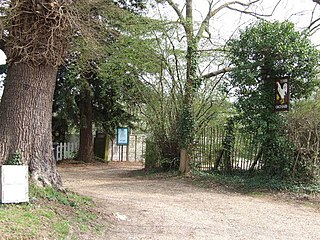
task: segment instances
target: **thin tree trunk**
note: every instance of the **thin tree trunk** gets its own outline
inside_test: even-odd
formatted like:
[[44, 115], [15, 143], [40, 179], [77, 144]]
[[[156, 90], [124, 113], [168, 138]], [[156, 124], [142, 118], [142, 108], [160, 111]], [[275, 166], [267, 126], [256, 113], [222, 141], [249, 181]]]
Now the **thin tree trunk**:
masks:
[[187, 150], [183, 148], [183, 149], [180, 150], [180, 159], [179, 170], [181, 173], [185, 173], [186, 171], [187, 158], [188, 158], [187, 154]]
[[217, 171], [221, 162], [223, 155], [225, 151], [223, 147], [220, 151], [219, 149], [219, 154], [215, 161], [214, 166], [214, 170]]
[[78, 105], [79, 105], [80, 117], [80, 143], [78, 160], [80, 161], [87, 162], [91, 162], [94, 160], [93, 147], [92, 125], [93, 118], [92, 105], [92, 98], [90, 92], [90, 90], [86, 89], [87, 90], [83, 90], [80, 94], [80, 99]]
[[180, 160], [179, 171], [182, 173], [189, 173], [191, 169], [190, 166], [190, 160], [189, 153], [188, 155], [187, 149], [181, 149], [180, 156]]
[[249, 172], [253, 172], [253, 171], [255, 168], [259, 160], [261, 159], [262, 155], [262, 149], [259, 149], [258, 153], [254, 160], [254, 161], [251, 165], [249, 169]]
[[197, 68], [196, 64], [197, 58], [196, 54], [197, 50], [196, 40], [193, 33], [193, 19], [192, 4], [192, 0], [188, 0], [186, 3], [186, 19], [185, 30], [187, 38], [187, 54], [186, 59], [187, 63], [186, 82], [185, 86], [183, 99], [182, 104], [182, 110], [180, 124], [181, 143], [180, 156], [180, 162], [179, 171], [184, 174], [190, 171], [190, 152], [192, 151], [191, 146], [193, 141], [194, 127], [194, 114], [193, 112], [194, 96], [197, 90], [196, 77], [196, 72]]
[[21, 155], [21, 159], [24, 164], [28, 164], [31, 177], [36, 183], [44, 185], [52, 185], [58, 187], [62, 186], [61, 180], [56, 168], [56, 163], [53, 156], [52, 143], [51, 121], [52, 117], [52, 100], [54, 91], [57, 72], [57, 67], [47, 64], [35, 66], [31, 64], [23, 63], [16, 63], [8, 66], [8, 72], [4, 87], [4, 92], [1, 100], [0, 109], [0, 164], [3, 164], [7, 159], [11, 158], [14, 152], [19, 151]]

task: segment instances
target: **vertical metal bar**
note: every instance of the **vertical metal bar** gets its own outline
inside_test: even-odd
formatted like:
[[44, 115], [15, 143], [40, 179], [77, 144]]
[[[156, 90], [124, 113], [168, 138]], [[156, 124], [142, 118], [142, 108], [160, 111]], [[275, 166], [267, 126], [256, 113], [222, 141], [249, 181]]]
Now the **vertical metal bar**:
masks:
[[242, 139], [242, 136], [240, 134], [236, 134], [235, 136], [235, 140], [233, 149], [234, 161], [233, 168], [236, 169], [240, 167], [242, 159], [241, 156]]
[[134, 159], [136, 163], [137, 160], [137, 142], [138, 138], [136, 134], [134, 137], [135, 137], [134, 144]]

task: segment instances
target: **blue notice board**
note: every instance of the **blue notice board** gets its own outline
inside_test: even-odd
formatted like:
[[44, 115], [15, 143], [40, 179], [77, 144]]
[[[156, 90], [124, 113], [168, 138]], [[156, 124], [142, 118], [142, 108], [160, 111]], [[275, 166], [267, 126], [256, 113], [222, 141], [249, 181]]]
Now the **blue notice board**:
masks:
[[121, 128], [117, 128], [117, 145], [128, 145], [129, 143], [129, 128], [127, 127], [119, 127]]

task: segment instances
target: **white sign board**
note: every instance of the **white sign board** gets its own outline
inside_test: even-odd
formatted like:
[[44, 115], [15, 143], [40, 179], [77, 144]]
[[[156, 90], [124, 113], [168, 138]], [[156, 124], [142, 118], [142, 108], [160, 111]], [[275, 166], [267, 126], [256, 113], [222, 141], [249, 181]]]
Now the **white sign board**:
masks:
[[29, 201], [28, 188], [28, 166], [22, 165], [2, 165], [0, 168], [0, 188], [1, 196], [0, 203], [12, 203], [27, 202]]

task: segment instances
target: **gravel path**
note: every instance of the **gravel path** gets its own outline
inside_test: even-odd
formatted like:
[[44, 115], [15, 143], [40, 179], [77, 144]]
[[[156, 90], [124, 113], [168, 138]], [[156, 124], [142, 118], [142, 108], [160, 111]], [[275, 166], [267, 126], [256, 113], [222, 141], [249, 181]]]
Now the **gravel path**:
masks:
[[304, 240], [311, 239], [316, 240], [320, 239], [320, 212], [314, 208], [305, 206], [301, 204], [290, 203], [265, 196], [254, 197], [233, 193], [223, 193], [215, 189], [206, 189], [192, 185], [184, 180], [177, 178], [164, 179], [166, 178], [149, 179], [141, 177], [134, 177], [133, 170], [142, 169], [140, 165], [128, 165], [111, 163], [109, 166], [100, 164], [88, 165], [67, 165], [59, 167], [65, 186], [73, 191], [90, 196], [102, 207], [104, 213], [110, 219], [111, 225], [102, 239], [162, 239], [172, 240], [189, 239], [218, 240], [227, 239], [270, 240], [274, 239], [289, 240], [298, 239]]

